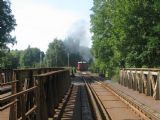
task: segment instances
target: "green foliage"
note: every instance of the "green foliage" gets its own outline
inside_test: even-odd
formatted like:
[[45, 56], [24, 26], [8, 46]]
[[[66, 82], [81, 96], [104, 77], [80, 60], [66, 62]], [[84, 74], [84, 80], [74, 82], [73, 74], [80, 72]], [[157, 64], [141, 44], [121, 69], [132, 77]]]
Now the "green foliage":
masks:
[[126, 21], [126, 27], [125, 31], [126, 35], [126, 39], [124, 39], [123, 44], [123, 45], [127, 47], [124, 47], [124, 51], [126, 51], [126, 61], [132, 66], [137, 67], [141, 67], [144, 65], [145, 65], [149, 67], [157, 67], [160, 65], [158, 61], [160, 53], [159, 54], [160, 48], [160, 43], [159, 39], [160, 39], [159, 33], [160, 29], [158, 31], [157, 27], [158, 28], [160, 24], [159, 20], [160, 18], [159, 14], [160, 10], [154, 8], [155, 4], [153, 1], [139, 1], [138, 3], [134, 3], [134, 5], [131, 11], [130, 12], [128, 19]]
[[89, 60], [89, 58], [85, 57], [90, 55], [89, 53], [90, 49], [84, 48], [81, 53], [79, 47], [80, 41], [82, 39], [77, 39], [80, 38], [84, 38], [80, 36], [77, 36], [79, 37], [73, 35], [62, 42], [61, 40], [55, 39], [51, 44], [50, 42], [49, 47], [46, 53], [46, 55], [37, 48], [30, 48], [30, 45], [26, 50], [20, 51], [16, 50], [14, 51], [10, 51], [8, 47], [9, 43], [10, 44], [14, 45], [16, 42], [15, 37], [13, 38], [10, 34], [10, 32], [15, 29], [13, 28], [17, 25], [16, 24], [14, 17], [11, 12], [9, 0], [0, 0], [0, 68], [11, 68], [11, 69], [15, 68], [19, 68], [38, 67], [55, 67], [66, 66], [68, 65], [68, 61], [67, 54], [69, 54], [70, 62], [69, 64], [72, 66], [76, 66], [78, 61], [85, 59]]
[[27, 66], [27, 68], [31, 67], [35, 67], [39, 66], [40, 62], [40, 59], [43, 59], [44, 55], [44, 53], [39, 50], [41, 49], [35, 48], [31, 48], [29, 45], [28, 48], [22, 52], [24, 53], [21, 54], [20, 61], [20, 66], [24, 68], [25, 67], [26, 68]]
[[[12, 64], [13, 65], [14, 61], [13, 63], [14, 56], [10, 53], [8, 53], [9, 51], [8, 44], [12, 44], [12, 45], [16, 42], [15, 38], [13, 38], [10, 34], [11, 31], [15, 29], [13, 28], [17, 25], [16, 24], [14, 17], [11, 12], [10, 6], [10, 2], [7, 0], [0, 0], [0, 68], [1, 68], [9, 67], [10, 68]], [[16, 67], [14, 66], [12, 66], [12, 67]], [[13, 60], [12, 58], [13, 56]]]
[[62, 41], [57, 39], [54, 39], [53, 42], [50, 43], [48, 49], [46, 53], [46, 55], [44, 59], [45, 65], [46, 63], [48, 67], [58, 67], [62, 66], [61, 67], [65, 65], [67, 65], [67, 56], [64, 45]]
[[140, 67], [144, 66], [149, 67], [159, 67], [160, 65], [159, 61], [160, 57], [160, 33], [159, 35], [160, 29], [160, 20], [159, 22], [160, 17], [159, 12], [160, 14], [160, 2], [151, 0], [132, 0], [134, 1], [126, 0], [94, 0], [94, 4], [92, 10], [93, 12], [91, 16], [91, 31], [93, 34], [92, 39], [93, 41], [92, 52], [95, 58], [95, 67], [102, 71], [107, 70], [111, 76], [117, 73], [117, 69], [122, 62], [124, 63], [124, 66], [131, 67]]
[[7, 49], [8, 49], [7, 45], [11, 43], [12, 44], [16, 43], [15, 38], [13, 38], [10, 34], [11, 31], [15, 29], [14, 28], [16, 25], [14, 17], [11, 12], [10, 6], [10, 2], [7, 0], [0, 0], [0, 54], [2, 57], [2, 53]]
[[20, 67], [19, 58], [20, 60], [20, 52], [22, 51], [14, 50], [16, 51], [11, 51], [7, 53], [2, 57], [1, 58], [0, 68], [6, 69], [4, 68], [11, 69], [15, 69], [19, 67]]
[[[68, 52], [69, 54], [69, 65], [73, 67], [73, 66], [76, 67], [77, 66], [77, 62], [83, 60], [82, 54], [84, 57], [84, 55], [88, 56], [89, 55], [88, 51], [90, 50], [84, 47], [80, 47], [81, 48], [83, 48], [83, 50], [77, 49], [79, 47], [75, 47], [73, 50], [72, 46], [64, 46], [64, 44], [65, 42], [60, 41], [62, 40], [54, 39], [54, 41], [50, 43], [48, 47], [49, 47], [45, 55], [40, 49], [36, 48], [31, 48], [29, 45], [28, 48], [22, 51], [16, 50], [10, 51], [5, 53], [3, 57], [0, 58], [1, 62], [0, 64], [0, 68], [9, 68], [13, 69], [20, 68], [25, 68], [44, 67], [61, 67], [68, 66]], [[68, 42], [71, 43], [68, 45], [74, 44], [74, 42], [69, 40]], [[80, 50], [81, 52], [78, 51]], [[77, 42], [76, 40], [75, 42]], [[85, 52], [86, 51], [88, 52]]]
[[23, 50], [14, 50], [10, 51], [7, 53], [2, 57], [1, 58], [0, 68], [11, 69], [24, 68], [28, 68], [41, 67], [41, 64], [40, 66], [42, 59], [43, 61], [44, 54], [41, 50], [40, 52], [40, 49], [36, 48], [32, 48], [29, 46], [28, 48], [22, 51]]
[[63, 42], [62, 40], [54, 39], [53, 42], [50, 43], [43, 62], [43, 66], [53, 67], [57, 67], [68, 66], [68, 62], [69, 62], [69, 66], [75, 67], [77, 66], [77, 62], [83, 60], [88, 60], [88, 62], [91, 57], [90, 50], [91, 49], [84, 47], [80, 46], [80, 45], [79, 41], [74, 38], [70, 37], [66, 38]]

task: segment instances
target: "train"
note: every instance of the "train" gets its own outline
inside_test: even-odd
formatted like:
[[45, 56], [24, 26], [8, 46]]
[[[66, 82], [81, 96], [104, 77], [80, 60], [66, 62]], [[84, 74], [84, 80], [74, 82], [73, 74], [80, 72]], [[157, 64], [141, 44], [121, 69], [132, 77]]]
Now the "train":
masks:
[[87, 71], [88, 69], [88, 63], [84, 61], [79, 61], [77, 64], [77, 70], [82, 71]]

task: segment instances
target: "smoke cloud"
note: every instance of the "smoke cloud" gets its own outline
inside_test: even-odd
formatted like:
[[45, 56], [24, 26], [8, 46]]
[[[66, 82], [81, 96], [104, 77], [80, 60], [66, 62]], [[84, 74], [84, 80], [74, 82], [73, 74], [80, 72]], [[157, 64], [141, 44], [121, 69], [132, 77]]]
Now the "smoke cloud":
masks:
[[91, 45], [91, 36], [89, 31], [89, 27], [90, 23], [89, 23], [84, 20], [80, 20], [80, 21], [75, 22], [69, 30], [68, 35], [70, 37], [75, 39], [75, 40], [79, 41], [81, 47], [82, 46], [89, 47], [90, 49]]
[[73, 53], [77, 53], [79, 52], [85, 61], [89, 61], [92, 57], [90, 50], [90, 48], [89, 48], [91, 45], [91, 39], [89, 29], [89, 23], [85, 22], [87, 21], [82, 20], [81, 21], [77, 21], [77, 22], [73, 24], [68, 33], [68, 36], [64, 41], [65, 46], [67, 47], [69, 52]]

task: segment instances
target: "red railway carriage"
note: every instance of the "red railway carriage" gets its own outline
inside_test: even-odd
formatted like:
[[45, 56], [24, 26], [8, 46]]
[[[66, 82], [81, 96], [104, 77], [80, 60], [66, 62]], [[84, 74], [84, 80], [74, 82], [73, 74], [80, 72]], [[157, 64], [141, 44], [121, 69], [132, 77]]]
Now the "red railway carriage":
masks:
[[83, 61], [79, 61], [81, 62], [78, 62], [77, 67], [78, 70], [83, 71], [88, 70], [88, 66], [87, 62]]

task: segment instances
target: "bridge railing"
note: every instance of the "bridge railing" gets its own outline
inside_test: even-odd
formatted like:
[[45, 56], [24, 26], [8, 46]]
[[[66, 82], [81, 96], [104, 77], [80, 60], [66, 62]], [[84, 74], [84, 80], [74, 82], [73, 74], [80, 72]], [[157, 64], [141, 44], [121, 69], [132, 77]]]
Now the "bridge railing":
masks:
[[0, 84], [12, 81], [13, 70], [11, 69], [0, 69]]
[[1, 84], [13, 81], [13, 76], [12, 78], [13, 74], [13, 71], [24, 71], [22, 72], [29, 71], [36, 71], [34, 72], [40, 71], [44, 73], [45, 72], [54, 71], [58, 70], [62, 70], [65, 68], [31, 68], [27, 69], [15, 69], [17, 70], [9, 69], [0, 69], [0, 85], [3, 85]]
[[30, 69], [14, 70], [13, 72], [12, 81], [0, 84], [1, 85], [0, 87], [9, 86], [11, 86], [11, 92], [6, 96], [0, 98], [0, 111], [2, 111], [7, 108], [10, 108], [10, 120], [25, 120], [29, 119], [38, 120], [43, 120], [48, 117], [52, 115], [53, 115], [54, 109], [62, 99], [65, 93], [69, 87], [70, 85], [70, 79], [69, 70], [67, 70], [63, 68], [44, 68], [40, 69]]
[[141, 68], [132, 68], [128, 69], [121, 69], [120, 72], [120, 76], [119, 83], [122, 85], [134, 90], [139, 91], [139, 93], [143, 93], [147, 95], [147, 96], [151, 96], [157, 100], [159, 100], [160, 98], [160, 69]]
[[44, 120], [49, 118], [53, 118], [54, 110], [54, 109], [58, 107], [58, 102], [59, 104], [62, 100], [69, 87], [71, 84], [69, 70], [58, 70], [60, 71], [55, 71], [42, 74], [38, 75], [35, 76], [36, 83], [38, 87], [38, 92], [37, 96], [38, 106], [40, 106], [37, 110], [38, 116], [39, 116], [38, 120]]

